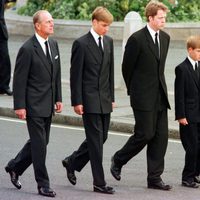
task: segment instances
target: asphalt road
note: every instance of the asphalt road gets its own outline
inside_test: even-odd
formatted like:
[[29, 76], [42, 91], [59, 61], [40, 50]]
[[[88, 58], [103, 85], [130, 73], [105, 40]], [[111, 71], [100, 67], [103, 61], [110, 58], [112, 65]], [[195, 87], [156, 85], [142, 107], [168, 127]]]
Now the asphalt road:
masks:
[[[51, 131], [51, 135], [50, 142], [48, 147], [47, 166], [51, 182], [51, 186], [57, 193], [56, 199], [61, 200], [63, 199], [68, 200], [101, 200], [105, 199], [126, 200], [173, 200], [177, 199], [186, 200], [199, 200], [200, 189], [191, 189], [180, 186], [181, 174], [184, 158], [184, 154], [182, 146], [179, 141], [170, 139], [166, 156], [166, 164], [165, 171], [163, 175], [163, 180], [168, 183], [173, 185], [173, 189], [170, 191], [163, 191], [147, 189], [146, 184], [146, 166], [145, 149], [122, 168], [122, 180], [119, 182], [112, 177], [109, 170], [110, 166], [110, 159], [114, 152], [120, 148], [124, 144], [128, 137], [128, 135], [118, 133], [110, 132], [109, 137], [104, 147], [104, 166], [107, 184], [113, 186], [117, 192], [113, 195], [100, 194], [92, 192], [92, 179], [90, 165], [89, 163], [80, 173], [76, 172], [77, 178], [77, 185], [73, 186], [67, 181], [65, 169], [61, 166], [61, 160], [77, 148], [84, 138], [84, 133], [83, 129], [78, 127], [60, 126], [53, 124]], [[16, 190], [10, 182], [9, 174], [5, 173], [4, 168], [8, 161], [13, 158], [27, 140], [28, 136], [25, 123], [19, 120], [0, 117], [0, 146], [1, 150], [0, 163], [0, 167], [1, 171], [0, 176], [0, 200], [37, 200], [46, 197], [42, 197], [37, 194], [37, 186], [34, 178], [32, 166], [19, 178], [22, 184], [22, 190]]]

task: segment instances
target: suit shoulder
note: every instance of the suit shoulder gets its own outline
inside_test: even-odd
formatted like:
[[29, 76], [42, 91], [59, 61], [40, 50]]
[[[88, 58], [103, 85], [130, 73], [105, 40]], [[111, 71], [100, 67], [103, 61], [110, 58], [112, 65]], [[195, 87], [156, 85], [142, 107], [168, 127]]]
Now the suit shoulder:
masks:
[[143, 41], [145, 37], [145, 28], [143, 28], [135, 32], [131, 35], [129, 36], [131, 37], [129, 37], [127, 42], [134, 42], [132, 41], [138, 42], [136, 41], [140, 42], [138, 41]]
[[20, 49], [31, 49], [33, 46], [33, 37], [32, 37], [28, 39], [22, 44], [22, 45]]
[[54, 43], [52, 44], [57, 44], [58, 43], [56, 39], [52, 38], [49, 38], [49, 42]]
[[107, 40], [112, 41], [113, 41], [112, 37], [111, 37], [107, 35], [104, 36]]
[[167, 38], [169, 40], [170, 39], [170, 35], [167, 33], [161, 30], [160, 33], [161, 33], [163, 37]]
[[176, 71], [181, 71], [185, 69], [185, 67], [186, 69], [188, 65], [185, 59], [184, 61], [177, 65], [175, 68]]
[[75, 40], [74, 41], [74, 42], [83, 43], [87, 41], [88, 39], [88, 34], [84, 34], [86, 35], [83, 35]]
[[144, 28], [141, 29], [133, 33], [130, 37], [131, 38], [138, 38], [143, 37], [145, 33]]

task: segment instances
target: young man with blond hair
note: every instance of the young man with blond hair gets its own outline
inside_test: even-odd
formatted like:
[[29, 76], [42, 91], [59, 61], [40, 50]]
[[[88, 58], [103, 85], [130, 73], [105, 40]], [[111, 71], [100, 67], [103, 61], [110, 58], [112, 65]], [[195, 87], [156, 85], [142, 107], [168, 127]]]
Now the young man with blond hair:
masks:
[[94, 192], [109, 194], [114, 194], [114, 189], [106, 185], [103, 166], [102, 164], [103, 160], [103, 145], [107, 138], [110, 121], [110, 115], [113, 109], [114, 103], [114, 74], [113, 39], [106, 35], [113, 20], [112, 14], [104, 7], [97, 7], [92, 14], [92, 26], [89, 32], [83, 36], [75, 40], [72, 47], [71, 65], [70, 74], [71, 98], [71, 103], [74, 109], [75, 113], [82, 116], [86, 137], [85, 141], [80, 145], [79, 149], [62, 161], [63, 165], [66, 168], [68, 180], [74, 185], [76, 184], [76, 180], [75, 171], [80, 172], [90, 159], [93, 178], [93, 188]]

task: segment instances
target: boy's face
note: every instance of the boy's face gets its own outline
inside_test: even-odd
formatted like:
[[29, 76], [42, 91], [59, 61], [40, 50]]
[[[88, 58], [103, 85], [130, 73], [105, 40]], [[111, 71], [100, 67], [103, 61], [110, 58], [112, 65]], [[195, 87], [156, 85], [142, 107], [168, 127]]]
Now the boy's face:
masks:
[[200, 48], [196, 48], [194, 49], [190, 47], [188, 50], [189, 56], [195, 61], [200, 61]]
[[94, 31], [99, 35], [103, 35], [102, 36], [106, 34], [108, 32], [110, 24], [102, 21], [97, 21], [95, 18], [92, 23]]

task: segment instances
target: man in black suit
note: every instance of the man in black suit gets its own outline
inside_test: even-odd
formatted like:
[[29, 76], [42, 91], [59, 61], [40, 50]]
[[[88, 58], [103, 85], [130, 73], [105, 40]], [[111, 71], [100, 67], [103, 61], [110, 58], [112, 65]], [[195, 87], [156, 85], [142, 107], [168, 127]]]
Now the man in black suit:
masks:
[[169, 35], [161, 30], [164, 26], [168, 9], [164, 4], [157, 1], [150, 1], [147, 5], [145, 11], [148, 24], [140, 30], [132, 34], [129, 38], [126, 45], [123, 59], [122, 68], [123, 77], [125, 82], [133, 111], [135, 119], [134, 135], [129, 138], [127, 142], [120, 150], [116, 152], [112, 158], [111, 169], [111, 173], [117, 180], [121, 180], [121, 168], [132, 158], [136, 155], [147, 145], [147, 161], [148, 175], [147, 180], [148, 184], [148, 188], [167, 190], [171, 190], [171, 186], [165, 184], [160, 177], [164, 170], [164, 158], [166, 151], [168, 140], [168, 127], [167, 108], [170, 108], [167, 95], [167, 89], [165, 81], [164, 72], [165, 63], [170, 39]]
[[55, 197], [56, 193], [50, 188], [50, 184], [45, 162], [46, 159], [47, 145], [49, 141], [51, 120], [55, 108], [55, 112], [61, 112], [63, 107], [62, 103], [61, 86], [61, 73], [59, 51], [57, 42], [49, 37], [54, 31], [54, 24], [53, 19], [49, 12], [44, 10], [42, 10], [35, 13], [33, 17], [33, 21], [35, 30], [35, 35], [25, 42], [19, 51], [17, 56], [13, 82], [14, 108], [15, 112], [20, 119], [26, 119], [28, 129], [30, 138], [22, 149], [15, 158], [10, 161], [5, 168], [11, 177], [11, 181], [19, 190], [21, 187], [18, 177], [33, 163], [35, 177], [38, 187], [38, 194], [50, 197]]
[[10, 96], [12, 95], [12, 91], [11, 91], [9, 86], [10, 82], [11, 74], [11, 64], [8, 49], [8, 33], [4, 17], [4, 13], [5, 9], [7, 3], [12, 2], [16, 2], [16, 0], [1, 0], [0, 3], [0, 94], [6, 94]]
[[199, 76], [198, 61], [200, 61], [200, 36], [190, 36], [187, 40], [187, 47], [188, 55], [186, 59], [175, 68], [175, 72], [176, 76], [175, 81], [175, 117], [179, 124], [180, 138], [184, 149], [186, 153], [185, 156], [185, 163], [184, 168], [182, 174], [182, 185], [188, 187], [197, 188], [199, 187], [197, 183], [200, 183], [200, 177], [199, 179], [200, 169], [200, 81], [199, 83], [200, 78]]
[[113, 47], [113, 40], [109, 37], [105, 35], [108, 31], [109, 27], [113, 20], [113, 17], [107, 9], [103, 7], [97, 7], [92, 14], [92, 29], [86, 34], [73, 42], [72, 50], [70, 75], [71, 97], [71, 101], [75, 111], [78, 115], [82, 115], [86, 136], [86, 140], [81, 144], [78, 150], [68, 157], [63, 160], [62, 162], [67, 171], [67, 176], [70, 182], [74, 185], [76, 184], [76, 180], [75, 171], [81, 171], [90, 159], [93, 178], [93, 188], [95, 192], [110, 194], [114, 193], [113, 188], [106, 185], [102, 163], [103, 157], [103, 144], [107, 138], [110, 120], [110, 114], [112, 111], [114, 103], [114, 70]]

